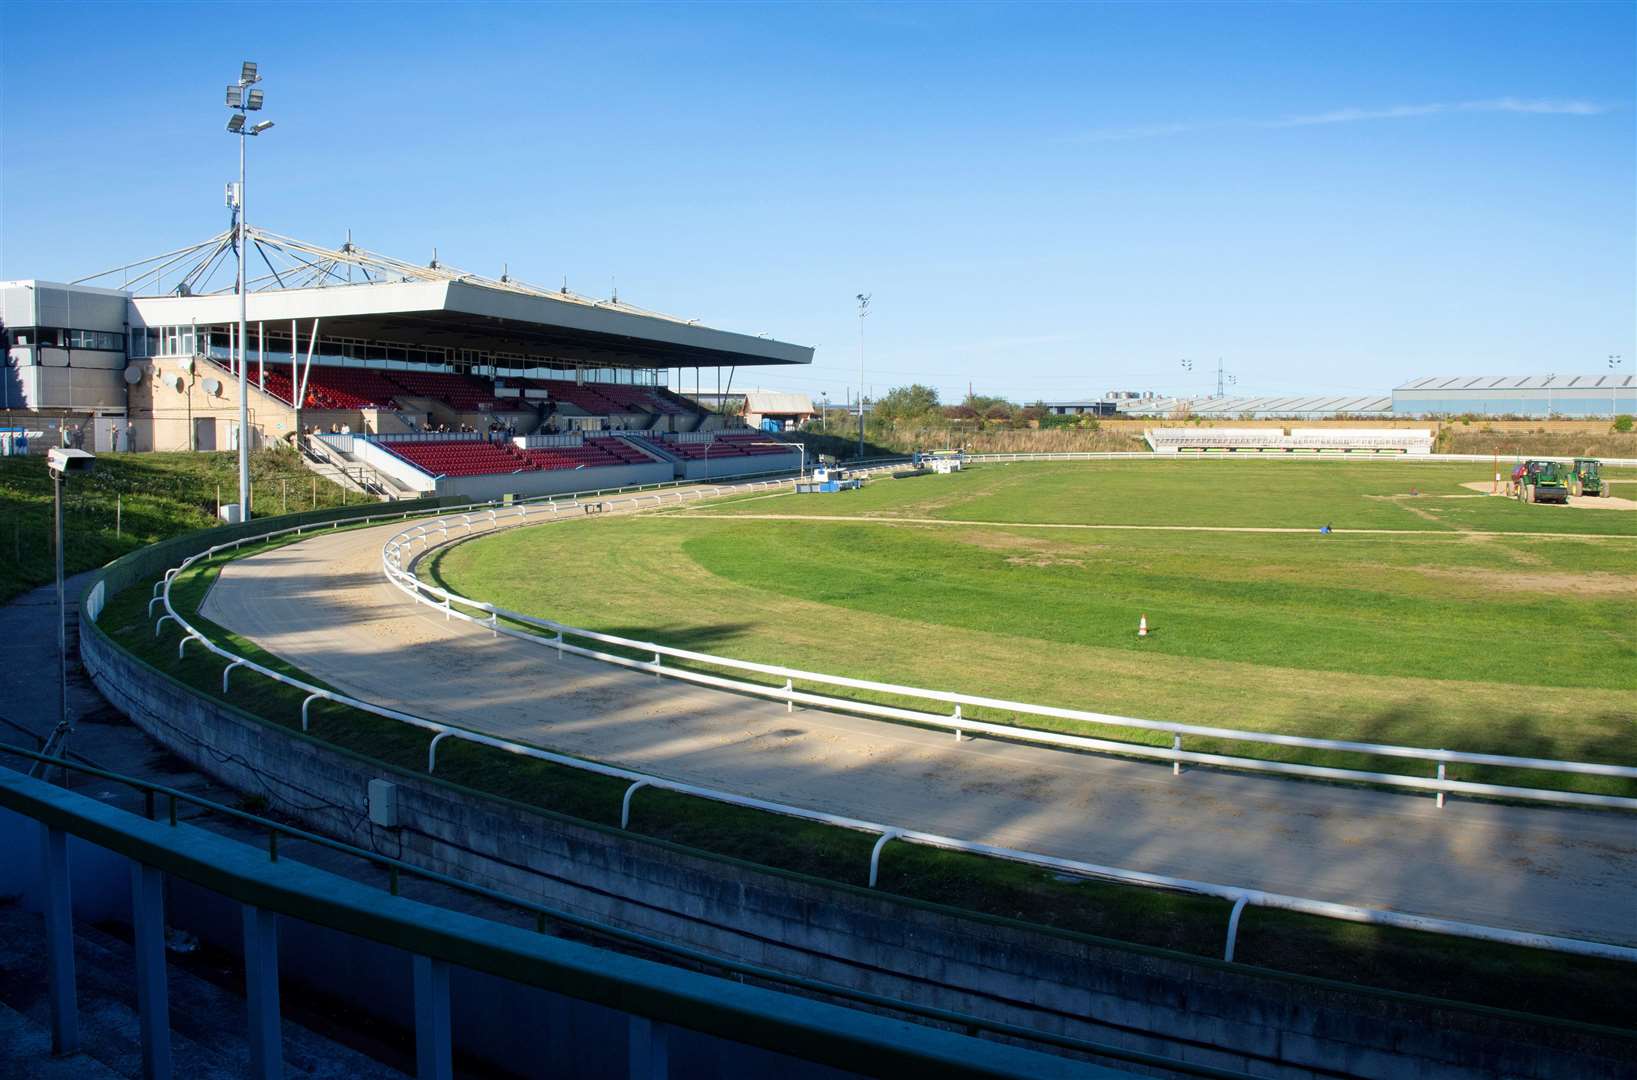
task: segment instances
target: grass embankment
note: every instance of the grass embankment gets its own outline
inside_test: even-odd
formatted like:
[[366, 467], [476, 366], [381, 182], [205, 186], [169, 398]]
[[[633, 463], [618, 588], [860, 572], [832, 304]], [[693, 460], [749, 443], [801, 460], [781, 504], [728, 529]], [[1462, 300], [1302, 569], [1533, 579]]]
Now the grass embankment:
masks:
[[[71, 574], [99, 566], [140, 547], [217, 523], [218, 492], [223, 502], [237, 501], [237, 455], [231, 452], [212, 453], [114, 453], [98, 455], [95, 469], [64, 483], [65, 570]], [[44, 455], [0, 458], [0, 602], [54, 579], [53, 487]], [[252, 504], [267, 514], [329, 507], [363, 499], [307, 471], [292, 451], [268, 449], [251, 456]]]
[[[1207, 420], [1193, 418], [1186, 420], [1156, 420], [1032, 428], [993, 427], [975, 431], [972, 426], [868, 423], [864, 456], [870, 457], [941, 448], [964, 447], [971, 453], [1147, 452], [1149, 448], [1142, 436], [1142, 428], [1173, 427], [1200, 429], [1247, 426], [1233, 419]], [[1427, 421], [1422, 427], [1438, 428], [1437, 452], [1444, 453], [1513, 456], [1588, 456], [1606, 458], [1637, 458], [1637, 433], [1617, 433], [1609, 427], [1586, 431], [1569, 431], [1493, 428], [1480, 421]], [[832, 454], [844, 460], [857, 456], [856, 426], [851, 437], [834, 425], [829, 433], [786, 433], [781, 437], [807, 442], [811, 453]], [[1290, 420], [1266, 425], [1277, 429], [1346, 427], [1350, 425]]]
[[[1637, 1027], [1637, 967], [1254, 909], [1242, 920], [1237, 953], [1243, 961], [1274, 970], [1616, 1027]], [[1058, 876], [1000, 860], [898, 844], [883, 852], [878, 890], [918, 901], [1198, 957], [1219, 958], [1230, 906], [1221, 901]], [[630, 830], [654, 839], [773, 868], [855, 886], [865, 884], [873, 836], [659, 791], [646, 791], [634, 801]], [[585, 822], [617, 826], [625, 785], [618, 781], [457, 741], [439, 747], [439, 779]], [[223, 662], [195, 646], [178, 660], [173, 626], [156, 641], [145, 611], [150, 588], [137, 586], [114, 597], [99, 622], [121, 645], [159, 670], [218, 700]], [[425, 770], [427, 733], [347, 707], [315, 702], [310, 734], [338, 747], [415, 772]], [[195, 613], [225, 560], [200, 563], [173, 583], [172, 600], [199, 629], [240, 654], [281, 672], [323, 684]], [[302, 692], [240, 671], [231, 701], [279, 727], [298, 730]]]
[[[1540, 506], [1478, 496], [1459, 485], [1472, 478], [1465, 466], [1316, 462], [1128, 462], [984, 466], [956, 476], [877, 482], [862, 492], [825, 496], [755, 496], [677, 515], [508, 532], [439, 552], [429, 573], [456, 592], [581, 626], [744, 659], [920, 687], [1154, 719], [1281, 733], [1524, 756], [1637, 764], [1637, 625], [1630, 616], [1637, 589], [1637, 514]], [[1187, 738], [1186, 749], [1429, 776], [1426, 762]], [[1454, 766], [1450, 778], [1637, 796], [1637, 784], [1620, 779]], [[1001, 523], [1031, 520], [1070, 524], [1277, 526], [1304, 530], [1292, 533], [1019, 528]], [[1028, 716], [987, 714], [988, 719], [1161, 745], [1165, 735]], [[844, 521], [746, 520], [750, 514], [843, 516]], [[517, 565], [551, 565], [550, 576], [517, 576]], [[1586, 529], [1589, 538], [1521, 536]], [[1403, 535], [1348, 533], [1352, 528], [1403, 529]], [[1153, 628], [1146, 640], [1134, 635], [1140, 614]], [[927, 703], [876, 697], [915, 709]]]
[[1516, 431], [1483, 427], [1480, 423], [1465, 424], [1458, 422], [1445, 422], [1440, 433], [1439, 451], [1445, 453], [1498, 455], [1503, 458], [1537, 456], [1581, 456], [1628, 459], [1637, 458], [1637, 433], [1618, 433], [1611, 429], [1602, 431]]
[[[914, 451], [962, 447], [974, 454], [999, 453], [1125, 452], [1147, 451], [1149, 447], [1138, 432], [1094, 428], [1010, 429], [978, 431], [958, 428], [876, 424], [867, 427], [864, 458], [910, 453]], [[829, 454], [843, 460], [859, 457], [856, 428], [853, 435], [806, 432], [781, 434], [780, 438], [807, 443], [809, 454]]]

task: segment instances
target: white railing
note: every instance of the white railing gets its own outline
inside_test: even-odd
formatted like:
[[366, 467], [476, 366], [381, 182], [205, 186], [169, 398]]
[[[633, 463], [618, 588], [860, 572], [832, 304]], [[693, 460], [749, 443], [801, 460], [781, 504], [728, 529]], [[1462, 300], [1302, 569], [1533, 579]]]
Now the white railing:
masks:
[[[1348, 462], [1381, 461], [1402, 463], [1475, 463], [1490, 464], [1496, 460], [1495, 455], [1474, 454], [1336, 455], [1330, 457], [1286, 454], [1272, 455], [1197, 454], [1187, 455], [1149, 451], [1064, 452], [967, 454], [966, 459], [969, 463], [989, 461], [994, 462], [1117, 460], [1214, 461], [1236, 460], [1313, 462], [1318, 461], [1344, 461]], [[1573, 457], [1563, 456], [1512, 454], [1499, 456], [1501, 461], [1524, 460], [1546, 460], [1572, 464]], [[1637, 459], [1600, 458], [1601, 464], [1606, 467], [1637, 467]]]
[[[300, 710], [303, 730], [308, 728], [310, 706], [316, 701], [330, 701], [435, 733], [428, 747], [427, 773], [435, 772], [437, 745], [447, 737], [629, 782], [622, 803], [622, 828], [628, 826], [631, 801], [641, 788], [654, 788], [878, 835], [870, 856], [869, 885], [876, 885], [881, 850], [892, 839], [989, 856], [1078, 876], [1213, 897], [1232, 903], [1223, 956], [1233, 960], [1240, 915], [1246, 905], [1293, 911], [1338, 920], [1386, 926], [1578, 955], [1637, 963], [1637, 948], [1337, 903], [1143, 872], [995, 846], [748, 797], [560, 754], [391, 709], [297, 679], [240, 656], [213, 642], [174, 610], [169, 592], [176, 577], [194, 564], [228, 550], [292, 534], [413, 516], [407, 512], [277, 530], [216, 546], [189, 557], [157, 582], [148, 614], [158, 602], [166, 609], [154, 627], [156, 638], [166, 620], [174, 622], [184, 635], [177, 646], [180, 657], [190, 640], [229, 663], [223, 671], [223, 694], [229, 693], [229, 674], [238, 666], [307, 693]], [[488, 627], [492, 632], [524, 637], [552, 648], [675, 677], [714, 678], [660, 667], [661, 646], [652, 665], [567, 644], [560, 633], [553, 642], [499, 625], [495, 611], [487, 621], [465, 614], [448, 602], [438, 606], [446, 615]], [[486, 503], [433, 512], [434, 520], [418, 527], [420, 535], [402, 542], [390, 563], [397, 575], [406, 576], [401, 557], [407, 547], [422, 541], [424, 554], [433, 528], [446, 536], [455, 516], [486, 515], [497, 525], [501, 512], [527, 509]], [[711, 496], [784, 482], [763, 480], [759, 484], [709, 488]], [[647, 495], [635, 493], [619, 502], [624, 510], [639, 511]], [[579, 496], [599, 497], [600, 492], [580, 493], [567, 505], [582, 508], [590, 505]], [[790, 705], [806, 697], [788, 686], [784, 692]], [[1007, 728], [998, 733], [1014, 739], [1021, 730]], [[1445, 790], [1457, 790], [1454, 781], [1444, 781]], [[1126, 752], [1132, 744], [1113, 744]], [[416, 590], [430, 588], [416, 581]]]
[[[291, 677], [218, 646], [179, 614], [170, 600], [170, 586], [185, 569], [224, 551], [308, 530], [325, 530], [327, 525], [300, 525], [210, 547], [169, 570], [156, 587], [156, 600], [166, 607], [154, 633], [168, 620], [182, 630], [178, 656], [192, 640], [229, 663], [223, 670], [223, 693], [228, 694], [231, 669], [242, 668], [307, 693], [301, 708], [301, 727], [308, 728], [309, 708], [317, 700], [325, 700], [435, 733], [427, 750], [427, 773], [436, 772], [438, 743], [450, 738], [628, 782], [620, 812], [620, 827], [629, 826], [631, 797], [647, 787], [877, 835], [869, 860], [869, 884], [876, 885], [882, 848], [892, 839], [992, 857], [1100, 880], [1213, 897], [1233, 903], [1223, 950], [1224, 959], [1233, 959], [1241, 912], [1246, 905], [1292, 911], [1357, 923], [1365, 923], [1628, 962], [1637, 962], [1637, 947], [1502, 928], [1306, 898], [1108, 866], [968, 841], [736, 794], [557, 753], [390, 709]], [[497, 520], [501, 506], [475, 504], [439, 514], [421, 530], [449, 530], [453, 515], [488, 514]], [[346, 524], [368, 524], [383, 517], [407, 518], [410, 514], [388, 514], [349, 520]], [[584, 656], [594, 654], [558, 640], [549, 645]], [[445, 606], [447, 614], [476, 623], [486, 622]], [[497, 633], [516, 633], [490, 619], [486, 625]], [[641, 503], [646, 496], [636, 494], [621, 502]], [[726, 494], [741, 488], [716, 488], [714, 494]], [[621, 664], [640, 664], [616, 657]], [[760, 487], [782, 481], [761, 481]]]
[[[395, 587], [420, 603], [529, 643], [683, 681], [795, 704], [952, 730], [957, 738], [976, 733], [1081, 751], [1144, 757], [1172, 762], [1174, 773], [1187, 763], [1329, 780], [1370, 783], [1435, 793], [1440, 807], [1448, 793], [1637, 810], [1637, 798], [1455, 780], [1445, 776], [1448, 764], [1462, 764], [1637, 779], [1637, 767], [1306, 737], [1130, 717], [859, 679], [699, 652], [596, 631], [533, 616], [474, 599], [419, 580], [403, 562], [416, 542], [429, 550], [434, 531], [446, 541], [450, 527], [442, 521], [410, 527], [389, 539], [382, 549], [382, 569]], [[1182, 749], [1183, 736], [1423, 761], [1435, 775], [1424, 777], [1241, 757]], [[1158, 732], [1172, 737], [1169, 747], [1036, 730], [963, 716], [963, 708], [978, 708], [1100, 726]], [[796, 690], [795, 682], [843, 688], [953, 706], [953, 713], [936, 713]], [[783, 687], [732, 679], [662, 663], [661, 657], [784, 679]], [[566, 635], [654, 656], [649, 662], [563, 642]], [[553, 520], [579, 509], [578, 503], [563, 509], [555, 504], [537, 509], [532, 521]], [[504, 518], [525, 525], [529, 511], [522, 507], [491, 515], [490, 524], [497, 527]], [[553, 639], [501, 625], [502, 620], [556, 635]], [[453, 606], [488, 613], [488, 620], [469, 616]], [[470, 515], [455, 525], [472, 531]]]

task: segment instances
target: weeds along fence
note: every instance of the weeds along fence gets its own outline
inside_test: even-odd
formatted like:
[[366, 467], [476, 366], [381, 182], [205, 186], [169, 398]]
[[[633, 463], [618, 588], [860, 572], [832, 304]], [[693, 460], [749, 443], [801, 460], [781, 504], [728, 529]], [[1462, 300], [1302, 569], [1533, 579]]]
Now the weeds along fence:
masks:
[[[1443, 794], [1453, 792], [1634, 809], [1637, 799], [1296, 766], [1185, 751], [1177, 742], [1182, 734], [1206, 734], [1277, 743], [1296, 739], [1138, 720], [1137, 725], [1173, 731], [1173, 747], [1165, 750], [963, 720], [960, 712], [966, 703], [1007, 706], [1014, 703], [796, 671], [659, 646], [511, 613], [419, 582], [412, 574], [414, 544], [425, 554], [434, 532], [445, 542], [453, 529], [542, 522], [606, 512], [633, 512], [786, 483], [780, 479], [679, 491], [630, 491], [608, 499], [601, 492], [510, 507], [487, 503], [445, 508], [429, 521], [401, 530], [383, 548], [383, 569], [396, 588], [447, 615], [564, 654], [585, 656], [625, 668], [785, 701], [789, 709], [800, 703], [945, 728], [960, 738], [966, 731], [1069, 748], [1128, 754], [1138, 749], [1172, 762], [1174, 772], [1185, 762], [1394, 785]], [[1274, 908], [1337, 920], [1399, 928], [1578, 955], [1637, 963], [1637, 948], [1362, 907], [1100, 865], [987, 844], [755, 798], [569, 756], [384, 707], [289, 676], [234, 653], [198, 630], [171, 604], [171, 586], [177, 576], [199, 562], [250, 543], [273, 540], [314, 526], [306, 525], [247, 535], [187, 555], [155, 584], [148, 611], [163, 605], [154, 634], [170, 621], [180, 630], [179, 657], [191, 642], [224, 660], [223, 694], [231, 694], [231, 673], [240, 668], [304, 692], [302, 720], [305, 730], [310, 706], [318, 700], [344, 705], [429, 732], [427, 773], [436, 773], [438, 745], [450, 738], [623, 781], [621, 828], [628, 826], [632, 800], [646, 787], [871, 834], [877, 837], [869, 858], [868, 885], [875, 887], [882, 848], [895, 841], [982, 855], [1075, 876], [1217, 898], [1232, 904], [1224, 941], [1224, 959], [1233, 960], [1241, 913], [1248, 906]], [[1370, 751], [1416, 757], [1442, 766], [1453, 759], [1637, 778], [1634, 768], [1370, 745]], [[888, 689], [954, 704], [953, 716], [876, 706], [797, 690], [796, 680], [861, 689]], [[782, 689], [722, 678], [662, 663], [664, 656], [786, 675]], [[653, 661], [642, 661], [566, 641], [568, 637], [652, 652]], [[1130, 725], [1132, 719], [1023, 706], [1038, 713]], [[416, 516], [412, 510], [366, 516], [365, 521]], [[1324, 740], [1300, 740], [1330, 748], [1367, 747]], [[101, 595], [86, 600], [93, 619]]]

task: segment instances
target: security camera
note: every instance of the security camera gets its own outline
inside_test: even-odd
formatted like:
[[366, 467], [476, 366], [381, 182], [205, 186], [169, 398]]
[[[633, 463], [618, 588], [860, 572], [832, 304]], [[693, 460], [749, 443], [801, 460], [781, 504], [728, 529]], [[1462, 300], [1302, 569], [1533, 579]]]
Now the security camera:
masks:
[[66, 474], [88, 472], [94, 468], [95, 456], [83, 450], [70, 448], [50, 448], [47, 453], [49, 470], [55, 476], [60, 478]]

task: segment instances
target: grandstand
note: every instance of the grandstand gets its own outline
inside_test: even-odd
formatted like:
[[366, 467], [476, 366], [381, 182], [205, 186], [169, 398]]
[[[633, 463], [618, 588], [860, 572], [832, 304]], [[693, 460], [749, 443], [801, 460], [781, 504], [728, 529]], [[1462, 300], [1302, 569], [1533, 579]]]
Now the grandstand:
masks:
[[314, 437], [330, 461], [371, 469], [403, 493], [433, 493], [483, 499], [510, 494], [523, 497], [602, 487], [617, 487], [795, 469], [801, 463], [800, 449], [762, 433], [748, 431], [676, 433], [570, 431], [509, 436], [483, 433], [322, 434]]
[[247, 232], [247, 257], [268, 272], [247, 282], [247, 332], [240, 348], [230, 231], [183, 249], [66, 284], [29, 280], [0, 283], [8, 364], [0, 372], [0, 399], [7, 408], [97, 421], [90, 449], [113, 449], [103, 435], [118, 431], [122, 450], [213, 450], [239, 442], [239, 354], [244, 353], [250, 444], [297, 439], [298, 433], [338, 431], [383, 435], [488, 430], [492, 424], [521, 433], [616, 429], [680, 434], [721, 429], [734, 422], [666, 389], [665, 383], [716, 381], [721, 369], [810, 364], [812, 348], [726, 331], [619, 302], [468, 273], [437, 263], [421, 265], [364, 251], [351, 243], [334, 250], [251, 227]]
[[1205, 453], [1312, 454], [1431, 454], [1434, 434], [1430, 429], [1367, 428], [1361, 429], [1293, 428], [1287, 433], [1281, 428], [1148, 428], [1143, 434], [1150, 448], [1156, 453], [1175, 454]]
[[675, 435], [661, 436], [644, 440], [661, 451], [684, 461], [705, 461], [717, 459], [791, 454], [795, 449], [768, 435], [759, 433], [747, 434], [726, 433], [702, 438], [689, 438]]

